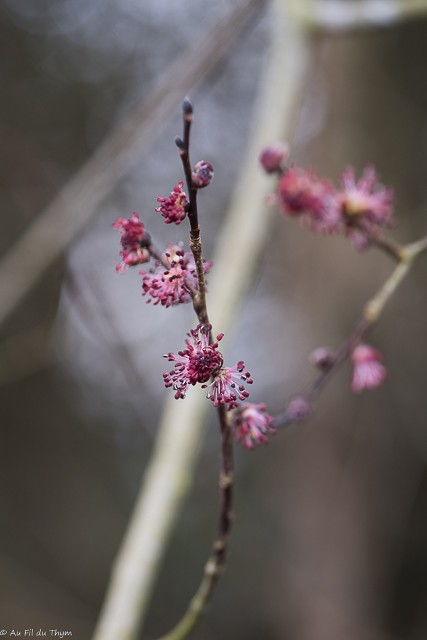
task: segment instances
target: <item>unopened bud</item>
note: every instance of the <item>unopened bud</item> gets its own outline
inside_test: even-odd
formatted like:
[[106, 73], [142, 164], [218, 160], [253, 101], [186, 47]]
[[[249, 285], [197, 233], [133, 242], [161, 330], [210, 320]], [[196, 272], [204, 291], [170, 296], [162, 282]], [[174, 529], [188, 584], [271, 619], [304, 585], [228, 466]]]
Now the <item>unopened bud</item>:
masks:
[[311, 406], [309, 401], [303, 396], [294, 396], [289, 402], [286, 411], [287, 419], [291, 422], [302, 422], [310, 415], [311, 411]]
[[310, 354], [309, 359], [312, 364], [322, 370], [328, 370], [334, 365], [335, 361], [335, 354], [330, 348], [326, 347], [318, 347]]
[[191, 101], [189, 97], [185, 97], [182, 104], [182, 108], [183, 114], [185, 119], [191, 120], [192, 119], [193, 111], [193, 106]]
[[209, 185], [214, 175], [213, 167], [211, 163], [206, 161], [198, 161], [194, 167], [192, 175], [192, 179], [193, 185], [200, 189]]
[[267, 173], [273, 173], [280, 170], [283, 162], [290, 152], [286, 144], [279, 142], [274, 142], [264, 148], [259, 157], [260, 164]]
[[176, 136], [174, 140], [176, 145], [180, 151], [184, 151], [185, 152], [187, 150], [184, 142], [180, 136]]

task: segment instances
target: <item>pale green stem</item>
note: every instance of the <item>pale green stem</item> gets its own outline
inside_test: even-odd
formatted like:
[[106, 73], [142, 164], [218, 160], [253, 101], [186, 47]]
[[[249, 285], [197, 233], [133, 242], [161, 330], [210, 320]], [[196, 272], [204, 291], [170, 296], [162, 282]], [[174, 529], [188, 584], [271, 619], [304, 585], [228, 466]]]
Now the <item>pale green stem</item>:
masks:
[[398, 264], [392, 273], [376, 294], [365, 306], [363, 316], [365, 320], [371, 324], [375, 323], [379, 318], [385, 305], [389, 299], [394, 293], [402, 281], [411, 270], [414, 260], [418, 255], [427, 250], [427, 237], [414, 243], [406, 245], [400, 248], [400, 259]]
[[[384, 243], [378, 245], [383, 251], [394, 258], [398, 263], [388, 278], [374, 295], [365, 305], [361, 316], [354, 330], [349, 337], [335, 354], [332, 364], [320, 374], [302, 395], [311, 403], [313, 402], [339, 367], [343, 363], [366, 334], [379, 319], [386, 304], [404, 279], [409, 273], [417, 256], [427, 250], [427, 236], [418, 241], [403, 246], [396, 243], [391, 243], [386, 239]], [[274, 426], [285, 426], [294, 422], [294, 418], [286, 410], [274, 417]]]
[[197, 591], [191, 600], [184, 616], [172, 630], [158, 640], [182, 640], [188, 637], [198, 623], [205, 610], [207, 602], [210, 600], [213, 590], [220, 574], [218, 567], [213, 558], [209, 558], [205, 566], [203, 578], [201, 583]]
[[305, 29], [317, 29], [335, 32], [376, 27], [387, 27], [406, 20], [419, 18], [427, 14], [427, 0], [290, 0], [290, 5], [293, 15]]

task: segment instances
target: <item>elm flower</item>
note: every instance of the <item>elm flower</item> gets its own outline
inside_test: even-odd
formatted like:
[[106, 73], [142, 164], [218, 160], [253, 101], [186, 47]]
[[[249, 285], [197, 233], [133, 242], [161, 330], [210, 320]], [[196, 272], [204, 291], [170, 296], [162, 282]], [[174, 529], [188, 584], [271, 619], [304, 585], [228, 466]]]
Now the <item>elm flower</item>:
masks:
[[383, 357], [381, 352], [366, 344], [360, 344], [352, 351], [351, 358], [353, 365], [353, 373], [351, 386], [353, 393], [358, 393], [365, 389], [373, 389], [377, 387], [383, 382], [387, 375], [387, 371], [382, 363]]
[[121, 262], [116, 265], [116, 270], [123, 273], [127, 267], [145, 263], [150, 260], [150, 253], [148, 249], [151, 241], [149, 234], [145, 231], [144, 224], [141, 222], [137, 213], [133, 213], [130, 219], [120, 217], [114, 222], [112, 226], [120, 231], [122, 249], [120, 253], [122, 258]]
[[253, 381], [249, 372], [245, 370], [245, 365], [243, 361], [239, 361], [234, 367], [220, 368], [213, 376], [213, 380], [209, 385], [205, 384], [201, 386], [208, 389], [207, 398], [211, 400], [216, 408], [221, 404], [227, 404], [229, 409], [235, 408], [238, 404], [237, 400], [245, 401], [249, 395], [241, 381], [251, 385]]
[[185, 219], [187, 211], [187, 205], [188, 203], [186, 194], [183, 189], [183, 182], [179, 181], [177, 187], [176, 185], [168, 198], [158, 197], [157, 200], [160, 204], [160, 206], [154, 210], [160, 212], [164, 218], [167, 224], [174, 223], [178, 225]]
[[168, 373], [163, 374], [164, 382], [166, 387], [171, 387], [176, 391], [175, 396], [176, 399], [185, 398], [188, 386], [206, 382], [222, 367], [223, 361], [222, 355], [218, 350], [218, 342], [222, 339], [223, 334], [216, 335], [216, 342], [212, 344], [209, 343], [209, 336], [211, 329], [211, 325], [205, 325], [199, 324], [195, 329], [190, 331], [187, 335], [186, 344], [186, 348], [177, 354], [169, 353], [164, 356], [169, 361], [175, 363], [173, 369]]
[[[191, 301], [193, 292], [197, 290], [198, 284], [197, 274], [195, 262], [191, 252], [184, 252], [179, 246], [169, 245], [165, 255], [170, 267], [166, 271], [162, 265], [159, 270], [148, 273], [143, 271], [139, 272], [143, 275], [142, 285], [143, 289], [142, 295], [147, 295], [147, 302], [153, 302], [154, 305], [160, 304], [166, 308]], [[204, 268], [206, 274], [212, 265], [212, 262], [204, 262]]]
[[278, 194], [279, 202], [285, 214], [292, 216], [303, 214], [302, 223], [313, 231], [331, 233], [337, 231], [341, 218], [341, 212], [337, 204], [336, 192], [332, 185], [326, 180], [320, 179], [315, 172], [296, 167], [291, 167], [284, 172], [278, 183]]
[[[168, 360], [175, 363], [172, 370], [163, 374], [164, 382], [166, 387], [171, 387], [176, 391], [175, 399], [185, 398], [188, 386], [202, 383], [202, 388], [208, 388], [207, 398], [211, 399], [215, 406], [222, 404], [228, 404], [228, 410], [237, 406], [237, 399], [244, 400], [249, 395], [242, 384], [242, 380], [249, 384], [253, 382], [242, 360], [235, 367], [223, 368], [223, 356], [218, 350], [218, 343], [223, 338], [223, 334], [216, 335], [216, 342], [210, 344], [209, 338], [212, 326], [199, 324], [196, 328], [187, 333], [186, 348], [177, 354], [171, 353], [164, 355]], [[210, 378], [212, 382], [208, 385]]]
[[214, 175], [214, 171], [211, 163], [207, 161], [198, 161], [195, 165], [192, 174], [192, 179], [193, 185], [199, 188], [203, 188], [209, 185]]
[[360, 179], [356, 181], [354, 172], [352, 168], [348, 168], [342, 175], [341, 179], [343, 190], [339, 194], [342, 210], [348, 221], [359, 217], [363, 217], [370, 222], [382, 226], [390, 226], [392, 219], [393, 190], [389, 187], [385, 187], [377, 182], [377, 175], [374, 167], [368, 166], [364, 170]]
[[262, 150], [259, 157], [259, 161], [263, 169], [268, 173], [273, 173], [282, 169], [282, 164], [289, 154], [289, 150], [287, 145], [281, 142], [273, 142]]
[[253, 449], [255, 445], [259, 445], [268, 443], [268, 436], [275, 433], [276, 429], [272, 425], [272, 418], [266, 411], [266, 406], [264, 403], [256, 404], [248, 403], [239, 406], [233, 414], [231, 424], [235, 434], [236, 440], [249, 450]]

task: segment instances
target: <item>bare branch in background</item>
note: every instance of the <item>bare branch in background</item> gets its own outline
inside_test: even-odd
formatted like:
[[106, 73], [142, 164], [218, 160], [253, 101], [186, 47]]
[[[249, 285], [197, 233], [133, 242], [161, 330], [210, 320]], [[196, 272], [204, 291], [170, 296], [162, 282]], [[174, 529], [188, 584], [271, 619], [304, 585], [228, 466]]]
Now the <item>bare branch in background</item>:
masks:
[[336, 32], [359, 29], [386, 27], [411, 19], [416, 19], [427, 14], [427, 0], [290, 0], [290, 7], [295, 17], [306, 29], [318, 29]]
[[[413, 243], [402, 246], [384, 240], [377, 244], [387, 255], [392, 254], [398, 263], [393, 271], [378, 290], [375, 295], [371, 297], [365, 305], [360, 318], [354, 330], [336, 353], [331, 355], [331, 361], [322, 367], [323, 371], [306, 392], [296, 397], [300, 403], [305, 401], [307, 405], [299, 404], [306, 407], [307, 414], [295, 415], [289, 407], [282, 413], [274, 417], [273, 424], [278, 427], [304, 421], [310, 413], [310, 405], [317, 397], [331, 377], [350, 355], [363, 338], [379, 320], [388, 301], [394, 295], [401, 283], [410, 272], [417, 257], [426, 252], [427, 248], [427, 236]], [[393, 255], [391, 248], [395, 251]]]

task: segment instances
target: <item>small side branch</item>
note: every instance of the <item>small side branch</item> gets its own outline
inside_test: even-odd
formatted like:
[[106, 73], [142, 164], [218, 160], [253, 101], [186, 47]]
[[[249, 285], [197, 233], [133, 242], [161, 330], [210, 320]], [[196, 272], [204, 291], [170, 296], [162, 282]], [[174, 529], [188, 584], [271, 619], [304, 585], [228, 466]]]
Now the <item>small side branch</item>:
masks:
[[[331, 362], [314, 381], [307, 391], [301, 395], [310, 406], [337, 369], [345, 361], [365, 335], [380, 318], [386, 304], [396, 291], [401, 283], [411, 270], [415, 259], [421, 254], [427, 251], [427, 236], [414, 243], [402, 246], [386, 241], [379, 246], [387, 253], [391, 253], [398, 263], [394, 270], [372, 298], [365, 305], [361, 317], [354, 330], [338, 351], [334, 355]], [[274, 418], [273, 423], [274, 427], [282, 427], [295, 422], [295, 418], [290, 411], [286, 410]]]

